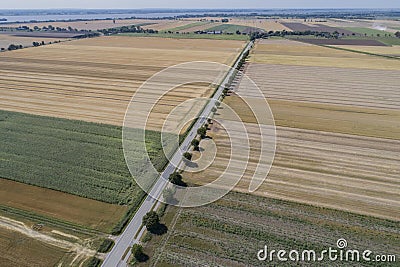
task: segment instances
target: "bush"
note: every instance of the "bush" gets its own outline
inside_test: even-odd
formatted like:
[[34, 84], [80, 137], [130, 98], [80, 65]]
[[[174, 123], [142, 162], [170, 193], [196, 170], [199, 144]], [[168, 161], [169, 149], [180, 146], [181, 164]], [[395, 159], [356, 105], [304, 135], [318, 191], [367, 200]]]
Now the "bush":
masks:
[[137, 262], [143, 262], [147, 261], [149, 257], [143, 252], [143, 248], [142, 246], [138, 244], [134, 244], [132, 247], [131, 252], [132, 250], [132, 254]]
[[186, 186], [186, 183], [183, 182], [183, 178], [179, 173], [176, 172], [172, 173], [169, 177], [169, 181], [174, 184], [180, 186]]
[[159, 226], [160, 220], [159, 215], [155, 212], [154, 211], [150, 211], [143, 217], [142, 221], [143, 225], [145, 225], [148, 230], [151, 230], [157, 228], [158, 224]]
[[143, 236], [142, 241], [143, 243], [147, 243], [148, 242], [152, 239], [153, 235], [149, 232], [145, 232], [147, 233]]
[[9, 51], [17, 50], [23, 48], [23, 46], [22, 45], [18, 45], [10, 44], [8, 48]]
[[110, 239], [104, 239], [104, 240], [99, 247], [98, 252], [101, 253], [106, 253], [110, 251], [114, 245], [114, 241]]
[[199, 128], [197, 131], [197, 132], [203, 140], [206, 136], [207, 130], [207, 128], [203, 126], [204, 127]]

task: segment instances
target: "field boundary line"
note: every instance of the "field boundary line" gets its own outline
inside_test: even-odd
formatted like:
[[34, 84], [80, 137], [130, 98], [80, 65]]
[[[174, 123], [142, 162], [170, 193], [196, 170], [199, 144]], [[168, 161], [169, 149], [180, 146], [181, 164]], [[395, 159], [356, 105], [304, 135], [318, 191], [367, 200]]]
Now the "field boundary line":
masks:
[[397, 57], [386, 55], [377, 54], [369, 52], [362, 51], [350, 49], [340, 47], [336, 47], [327, 45], [317, 45], [319, 46], [333, 49], [338, 50], [346, 51], [351, 52], [373, 56], [388, 58], [389, 59], [400, 60], [400, 58], [398, 57]]

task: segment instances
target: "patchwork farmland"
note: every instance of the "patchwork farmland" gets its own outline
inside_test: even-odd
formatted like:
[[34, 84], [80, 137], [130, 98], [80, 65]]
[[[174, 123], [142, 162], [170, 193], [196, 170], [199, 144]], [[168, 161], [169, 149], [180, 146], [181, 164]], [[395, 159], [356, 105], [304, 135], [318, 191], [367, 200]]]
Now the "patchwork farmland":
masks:
[[[228, 173], [234, 177], [242, 166], [247, 166], [246, 171], [235, 190], [216, 202], [200, 208], [188, 209], [167, 207], [163, 221], [170, 228], [164, 237], [148, 236], [145, 251], [150, 257], [149, 266], [265, 266], [266, 262], [257, 261], [257, 252], [267, 244], [269, 249], [289, 248], [294, 249], [312, 249], [319, 251], [324, 247], [334, 247], [338, 238], [350, 240], [349, 247], [364, 248], [372, 246], [378, 251], [388, 251], [394, 255], [399, 248], [398, 216], [399, 212], [400, 136], [400, 96], [397, 89], [400, 66], [398, 61], [285, 40], [264, 40], [258, 42], [244, 71], [255, 81], [267, 98], [277, 124], [277, 153], [270, 173], [266, 181], [254, 193], [248, 194], [249, 182], [256, 168], [260, 154], [259, 127], [250, 107], [255, 108], [266, 104], [264, 99], [258, 98], [243, 79], [223, 101], [239, 114], [241, 121], [235, 121], [224, 108], [219, 107], [214, 122], [209, 125], [208, 137], [200, 142], [200, 152], [193, 152], [194, 159], [206, 155], [213, 141], [217, 148], [216, 158], [210, 167], [197, 173], [183, 172], [184, 180], [191, 185], [206, 184], [215, 180], [225, 170], [230, 157], [235, 167]], [[230, 141], [223, 125], [229, 124], [231, 129], [244, 122], [251, 147], [249, 161], [246, 155], [232, 154]], [[396, 266], [395, 262], [380, 264], [368, 262], [359, 266]], [[353, 262], [341, 262], [339, 266], [354, 266]], [[281, 266], [294, 266], [291, 262], [286, 263], [276, 262]], [[247, 140], [242, 141], [244, 147]]]
[[[135, 91], [143, 82], [166, 67], [189, 61], [209, 61], [218, 62], [230, 65], [236, 58], [245, 43], [238, 41], [232, 41], [198, 40], [118, 37], [102, 37], [102, 38], [82, 40], [36, 48], [32, 50], [23, 50], [0, 55], [0, 71], [3, 75], [0, 88], [2, 95], [0, 102], [3, 109], [31, 113], [39, 115], [51, 116], [117, 125], [122, 125], [123, 118], [128, 104]], [[165, 96], [166, 103], [159, 105], [168, 106], [172, 111], [173, 105], [191, 97], [206, 96], [212, 92], [208, 86], [193, 85], [191, 90], [179, 88], [169, 95]]]
[[266, 19], [242, 19], [232, 18], [229, 23], [239, 25], [245, 26], [253, 28], [258, 28], [268, 32], [269, 31], [281, 31], [285, 30], [287, 31], [291, 31], [291, 29], [287, 27], [282, 24], [282, 20]]
[[[171, 226], [166, 235], [161, 237], [154, 236], [147, 245], [145, 251], [150, 257], [150, 262], [138, 266], [264, 266], [268, 265], [293, 266], [293, 262], [280, 262], [276, 260], [272, 262], [257, 260], [257, 252], [267, 244], [269, 250], [274, 249], [313, 249], [317, 252], [329, 247], [335, 247], [337, 239], [345, 237], [348, 241], [349, 246], [362, 250], [372, 246], [377, 253], [395, 253], [399, 248], [398, 238], [399, 234], [396, 223], [380, 219], [362, 216], [341, 211], [326, 209], [263, 197], [232, 192], [213, 204], [198, 208], [188, 209], [177, 209], [170, 206], [164, 217], [164, 223]], [[376, 266], [377, 263], [354, 265], [354, 262], [340, 262], [340, 266]], [[385, 263], [377, 266], [396, 266], [396, 263]], [[332, 262], [326, 261], [326, 264], [332, 266]]]
[[[398, 79], [400, 72], [400, 62], [394, 59], [387, 59], [327, 48], [283, 40], [259, 41], [251, 57], [245, 73], [254, 80], [268, 99], [278, 127], [277, 132], [278, 144], [276, 157], [269, 177], [254, 194], [349, 211], [388, 219], [397, 220], [398, 216], [393, 211], [399, 208], [398, 192], [400, 184], [397, 178], [400, 172], [399, 164], [400, 130], [400, 96], [398, 90]], [[247, 191], [249, 180], [256, 167], [256, 162], [252, 160], [260, 153], [257, 128], [251, 110], [235, 95], [226, 98], [225, 102], [236, 110], [246, 124], [250, 137], [252, 148], [250, 164], [242, 180], [236, 188], [240, 191]], [[224, 170], [230, 155], [230, 145], [224, 130], [215, 122], [210, 133], [219, 148], [216, 160], [210, 168], [197, 174], [187, 174], [188, 181], [206, 183], [212, 181]], [[265, 100], [254, 98], [254, 94], [247, 89], [246, 83], [242, 83], [235, 91], [251, 106], [255, 107], [265, 104]], [[237, 164], [246, 164], [248, 158], [236, 155]], [[223, 121], [229, 119], [221, 109], [216, 119]], [[329, 62], [330, 68], [323, 65]], [[224, 121], [233, 124], [239, 122]]]
[[[143, 191], [135, 184], [127, 168], [123, 154], [121, 140], [121, 128], [125, 112], [131, 98], [143, 82], [164, 68], [184, 62], [205, 60], [232, 64], [245, 45], [242, 41], [191, 40], [175, 39], [119, 37], [103, 37], [56, 44], [4, 53], [0, 54], [0, 106], [0, 134], [3, 141], [0, 158], [1, 195], [0, 200], [0, 226], [8, 226], [7, 230], [17, 231], [29, 240], [38, 239], [41, 245], [58, 248], [52, 260], [63, 266], [80, 265], [95, 254], [103, 239], [109, 234], [118, 234], [136, 210], [144, 195]], [[146, 145], [152, 161], [159, 170], [165, 165], [165, 158], [160, 146], [160, 130], [163, 120], [176, 105], [187, 99], [211, 95], [215, 87], [202, 83], [180, 85], [161, 98], [150, 117], [146, 139]], [[198, 75], [207, 75], [216, 70], [198, 70]], [[6, 253], [1, 260], [7, 263], [11, 254]], [[138, 105], [153, 105], [144, 98]], [[157, 94], [157, 87], [144, 94]], [[22, 258], [17, 264], [26, 265]], [[142, 161], [142, 155], [138, 155], [137, 160]], [[177, 124], [181, 123], [180, 118], [176, 118]], [[35, 251], [27, 250], [27, 255]], [[184, 109], [180, 116], [185, 116]], [[194, 106], [193, 110], [202, 108]]]
[[328, 26], [323, 24], [309, 24], [294, 22], [282, 22], [282, 25], [288, 28], [293, 31], [301, 31], [299, 32], [308, 31], [312, 31], [327, 32], [331, 33], [338, 32], [343, 35], [352, 35], [353, 33], [354, 32], [348, 30], [335, 27]]
[[33, 238], [30, 238], [20, 233], [0, 228], [0, 248], [2, 252], [0, 256], [0, 266], [55, 266], [65, 257], [67, 250], [49, 246]]
[[[69, 266], [90, 267], [122, 260], [137, 266], [260, 266], [273, 265], [292, 266], [294, 262], [264, 262], [257, 260], [257, 252], [266, 245], [271, 249], [322, 249], [336, 246], [338, 238], [345, 238], [353, 249], [373, 249], [374, 253], [397, 254], [400, 248], [399, 216], [400, 212], [400, 142], [399, 39], [392, 36], [400, 27], [397, 20], [322, 19], [306, 14], [280, 17], [251, 14], [251, 16], [203, 17], [196, 15], [173, 19], [113, 19], [5, 24], [9, 27], [27, 26], [73, 28], [68, 30], [15, 30], [15, 36], [5, 31], [0, 36], [0, 47], [19, 41], [29, 46], [34, 41], [53, 42], [48, 45], [0, 53], [0, 231], [0, 266]], [[220, 67], [209, 65], [181, 65], [142, 87], [144, 82], [174, 65], [188, 62], [209, 61], [232, 65], [249, 41], [262, 36], [269, 39], [257, 39], [246, 62], [238, 61], [245, 73], [258, 85], [268, 102], [253, 91], [254, 87], [238, 76], [224, 93], [223, 102], [239, 114], [240, 119], [234, 119], [225, 107], [211, 108], [215, 119], [207, 122], [207, 137], [199, 141], [199, 150], [185, 153], [187, 168], [172, 181], [190, 186], [202, 185], [213, 181], [223, 172], [233, 179], [243, 177], [233, 190], [218, 201], [202, 207], [186, 209], [153, 202], [136, 183], [128, 169], [127, 162], [148, 185], [154, 181], [148, 178], [151, 162], [159, 172], [166, 166], [168, 151], [163, 151], [162, 143], [169, 147], [169, 133], [178, 130], [182, 141], [190, 124], [185, 119], [200, 112], [204, 106], [194, 104], [178, 105], [195, 97], [211, 98], [217, 86], [200, 80], [211, 77], [218, 84], [227, 74]], [[273, 114], [277, 137], [276, 155], [268, 177], [254, 193], [248, 190], [261, 153], [273, 149], [261, 146], [260, 137], [271, 143], [271, 118], [263, 117], [261, 123], [257, 121], [251, 109], [264, 109], [268, 103]], [[121, 33], [82, 40], [67, 40], [77, 32], [72, 29], [92, 31], [130, 25], [155, 30], [159, 33], [121, 29]], [[396, 263], [333, 263], [326, 260], [321, 265], [368, 266], [397, 266]], [[310, 31], [339, 32], [340, 38], [325, 38], [292, 31]], [[142, 216], [153, 207], [162, 220], [151, 227], [152, 219], [142, 221]], [[141, 118], [147, 118], [144, 141], [150, 161], [140, 148]], [[188, 172], [204, 167], [196, 165], [197, 158], [213, 159], [217, 147], [214, 162], [198, 173]], [[236, 144], [243, 149], [234, 153], [225, 125], [235, 137], [243, 136]], [[125, 114], [133, 95], [133, 117]], [[128, 143], [130, 155], [124, 159], [123, 145]], [[184, 82], [186, 77], [196, 74], [196, 82]], [[173, 198], [173, 192], [165, 190], [161, 195]], [[145, 256], [139, 247], [131, 247], [133, 243], [143, 245]], [[245, 154], [247, 141], [251, 147], [249, 156]], [[175, 108], [168, 125], [163, 123]], [[168, 132], [161, 141], [161, 127]], [[124, 131], [125, 141], [121, 142], [122, 128], [131, 132]], [[242, 136], [242, 123], [248, 135]], [[164, 95], [164, 87], [173, 89]], [[196, 136], [195, 128], [187, 136]], [[153, 107], [149, 116], [147, 107]]]

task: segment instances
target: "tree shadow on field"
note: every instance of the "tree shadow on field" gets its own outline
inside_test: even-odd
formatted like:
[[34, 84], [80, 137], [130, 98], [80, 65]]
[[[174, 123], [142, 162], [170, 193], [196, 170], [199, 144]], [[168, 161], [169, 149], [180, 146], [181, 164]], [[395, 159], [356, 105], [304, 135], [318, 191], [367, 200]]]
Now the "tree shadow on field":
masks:
[[135, 256], [135, 259], [139, 262], [147, 262], [149, 260], [149, 256], [146, 254], [142, 253], [142, 254], [137, 257], [137, 259]]
[[184, 161], [185, 163], [185, 165], [191, 168], [197, 168], [198, 166], [199, 165], [195, 162], [190, 161], [186, 160]]
[[166, 225], [161, 223], [158, 224], [158, 225], [150, 229], [148, 229], [150, 233], [157, 235], [162, 235], [166, 233], [167, 233], [168, 229]]

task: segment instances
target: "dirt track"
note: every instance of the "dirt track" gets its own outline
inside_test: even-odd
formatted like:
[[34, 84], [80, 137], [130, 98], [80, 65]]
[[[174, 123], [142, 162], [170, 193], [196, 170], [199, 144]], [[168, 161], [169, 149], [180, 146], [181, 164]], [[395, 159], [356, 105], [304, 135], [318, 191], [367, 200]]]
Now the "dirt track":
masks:
[[[74, 255], [73, 259], [70, 263], [70, 266], [77, 266], [88, 259], [96, 254], [96, 251], [89, 249], [81, 245], [80, 246], [78, 242], [74, 243], [61, 239], [33, 230], [25, 225], [24, 223], [0, 216], [0, 228], [3, 228], [7, 230], [17, 232], [28, 237], [44, 243], [49, 246], [53, 246], [61, 249]], [[76, 240], [81, 241], [79, 238], [75, 238]]]

